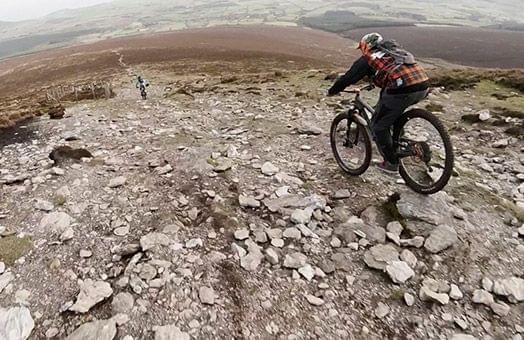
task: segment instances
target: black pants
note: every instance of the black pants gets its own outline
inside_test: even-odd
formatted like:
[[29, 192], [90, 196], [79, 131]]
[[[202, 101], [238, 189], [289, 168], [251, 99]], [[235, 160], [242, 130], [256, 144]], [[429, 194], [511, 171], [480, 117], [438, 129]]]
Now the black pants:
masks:
[[414, 105], [424, 99], [427, 95], [427, 90], [404, 94], [389, 94], [384, 91], [381, 93], [379, 101], [375, 109], [376, 113], [372, 120], [372, 129], [378, 148], [385, 160], [393, 164], [398, 164], [399, 161], [396, 150], [393, 144], [391, 129], [394, 124], [401, 116], [408, 107]]

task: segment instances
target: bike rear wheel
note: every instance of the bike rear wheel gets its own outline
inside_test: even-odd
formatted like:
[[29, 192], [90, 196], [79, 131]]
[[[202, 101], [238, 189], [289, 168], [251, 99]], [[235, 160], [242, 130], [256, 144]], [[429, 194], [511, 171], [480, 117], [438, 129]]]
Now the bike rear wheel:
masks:
[[429, 112], [421, 109], [414, 109], [405, 113], [395, 125], [393, 136], [393, 140], [397, 142], [399, 149], [400, 162], [399, 173], [404, 180], [407, 186], [416, 192], [423, 194], [433, 194], [443, 189], [448, 183], [453, 173], [454, 159], [453, 148], [450, 137], [446, 129], [442, 123], [436, 116]]
[[372, 154], [372, 148], [371, 139], [366, 127], [352, 119], [348, 113], [343, 113], [336, 116], [332, 124], [330, 134], [331, 147], [335, 158], [338, 164], [343, 171], [353, 176], [358, 176], [364, 173], [370, 166]]

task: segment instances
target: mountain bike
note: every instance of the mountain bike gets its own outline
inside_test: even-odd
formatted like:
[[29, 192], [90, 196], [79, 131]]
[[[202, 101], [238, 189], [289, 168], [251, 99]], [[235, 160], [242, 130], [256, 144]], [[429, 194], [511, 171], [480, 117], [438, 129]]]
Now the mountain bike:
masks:
[[[422, 109], [409, 109], [397, 121], [392, 128], [393, 143], [399, 158], [399, 172], [406, 185], [416, 192], [423, 194], [433, 194], [441, 190], [448, 184], [453, 172], [454, 160], [453, 147], [448, 132], [440, 120], [432, 113]], [[337, 115], [332, 123], [330, 134], [331, 146], [336, 160], [341, 169], [349, 175], [358, 176], [364, 173], [370, 167], [372, 156], [372, 136], [371, 123], [375, 110], [361, 98], [361, 92], [374, 90], [375, 85], [368, 85], [362, 88], [349, 90], [343, 92], [355, 94], [355, 99], [350, 101], [348, 111]]]
[[147, 98], [146, 86], [142, 84], [141, 83], [140, 88], [141, 96], [143, 100], [146, 100]]

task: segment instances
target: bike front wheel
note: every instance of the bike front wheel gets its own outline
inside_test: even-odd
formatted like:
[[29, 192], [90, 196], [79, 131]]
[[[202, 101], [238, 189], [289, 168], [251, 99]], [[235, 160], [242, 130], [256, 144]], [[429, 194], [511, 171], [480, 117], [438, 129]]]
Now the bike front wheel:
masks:
[[330, 140], [333, 153], [336, 160], [341, 169], [348, 174], [354, 176], [358, 176], [364, 173], [370, 166], [372, 154], [372, 146], [370, 136], [365, 126], [353, 120], [348, 113], [340, 113], [333, 121], [330, 132]]
[[399, 171], [407, 186], [416, 192], [427, 195], [436, 193], [444, 188], [448, 183], [453, 173], [454, 159], [453, 148], [450, 137], [447, 130], [439, 119], [433, 113], [420, 109], [414, 109], [405, 113], [399, 121], [395, 124], [393, 136], [393, 140], [397, 142], [400, 161]]

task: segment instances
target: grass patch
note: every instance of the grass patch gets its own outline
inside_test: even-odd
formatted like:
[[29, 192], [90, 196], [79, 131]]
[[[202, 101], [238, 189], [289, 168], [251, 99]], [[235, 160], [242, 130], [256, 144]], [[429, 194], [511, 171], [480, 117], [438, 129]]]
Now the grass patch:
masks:
[[26, 254], [32, 247], [32, 240], [28, 237], [21, 238], [14, 236], [9, 236], [11, 237], [0, 238], [0, 261], [4, 262], [10, 266], [14, 265], [15, 261]]
[[62, 206], [66, 203], [67, 199], [64, 195], [56, 195], [54, 198], [54, 205], [57, 206]]
[[449, 90], [462, 90], [475, 87], [478, 84], [483, 81], [489, 81], [501, 86], [511, 89], [513, 91], [517, 91], [524, 92], [524, 70], [519, 69], [507, 70], [490, 70], [469, 68], [467, 69], [458, 69], [448, 70], [440, 69], [430, 72], [431, 82], [432, 86], [442, 86]]
[[393, 289], [390, 295], [390, 299], [396, 301], [402, 301], [404, 297], [404, 293], [402, 289]]

